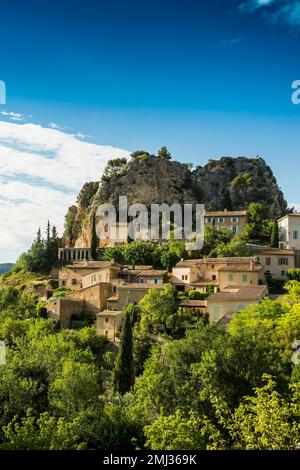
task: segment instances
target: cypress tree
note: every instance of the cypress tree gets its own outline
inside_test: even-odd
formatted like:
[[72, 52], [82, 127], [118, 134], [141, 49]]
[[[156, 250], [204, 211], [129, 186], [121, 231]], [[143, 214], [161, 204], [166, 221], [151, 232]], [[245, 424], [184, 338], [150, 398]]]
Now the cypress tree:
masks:
[[276, 219], [273, 223], [272, 231], [271, 236], [271, 247], [278, 248], [279, 246], [279, 234], [278, 223]]
[[229, 190], [227, 189], [225, 193], [224, 200], [224, 209], [227, 209], [228, 211], [232, 211], [233, 207], [232, 209], [232, 204]]
[[94, 211], [92, 219], [91, 238], [91, 256], [93, 260], [96, 260], [97, 258], [97, 253], [98, 241], [96, 231], [96, 215]]
[[115, 366], [113, 372], [112, 378], [114, 390], [119, 393], [123, 395], [130, 390], [134, 383], [134, 370], [133, 347], [132, 321], [130, 312], [126, 311], [124, 316], [122, 329], [121, 342]]

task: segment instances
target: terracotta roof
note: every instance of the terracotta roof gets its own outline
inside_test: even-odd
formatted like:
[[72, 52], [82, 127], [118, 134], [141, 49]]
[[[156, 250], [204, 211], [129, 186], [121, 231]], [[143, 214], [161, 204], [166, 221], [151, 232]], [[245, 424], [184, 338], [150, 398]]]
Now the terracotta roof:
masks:
[[249, 264], [235, 264], [237, 265], [232, 264], [225, 266], [222, 267], [217, 271], [222, 272], [259, 272], [264, 267], [260, 264], [257, 264], [257, 263], [251, 266], [250, 262]]
[[257, 256], [264, 255], [268, 256], [269, 255], [279, 255], [290, 256], [294, 256], [295, 254], [293, 250], [283, 249], [278, 249], [274, 248], [266, 249], [265, 248], [262, 250], [257, 250]]
[[258, 300], [262, 297], [264, 293], [267, 294], [267, 287], [264, 285], [254, 285], [256, 286], [250, 285], [252, 286], [228, 286], [221, 291], [213, 294], [207, 298], [207, 301], [219, 301], [242, 300], [240, 301], [247, 300]]
[[228, 217], [243, 216], [247, 216], [247, 212], [245, 210], [243, 211], [205, 211], [205, 217]]
[[71, 270], [75, 268], [78, 269], [87, 269], [85, 268], [101, 269], [106, 268], [111, 266], [120, 267], [121, 265], [113, 261], [85, 261], [81, 262], [75, 263], [66, 266], [66, 268], [71, 269]]
[[165, 275], [168, 271], [166, 270], [150, 270], [150, 269], [145, 271], [141, 271], [137, 274], [139, 274], [139, 276], [150, 277], [161, 276]]

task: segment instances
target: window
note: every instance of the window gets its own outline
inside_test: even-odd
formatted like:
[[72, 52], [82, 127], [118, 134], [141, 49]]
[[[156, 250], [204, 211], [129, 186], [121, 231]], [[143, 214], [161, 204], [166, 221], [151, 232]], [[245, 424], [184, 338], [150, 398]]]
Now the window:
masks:
[[219, 217], [219, 223], [224, 223], [224, 217]]
[[212, 280], [216, 280], [216, 275], [212, 275]]
[[188, 280], [188, 275], [182, 275], [182, 280], [185, 281], [183, 280]]
[[109, 331], [105, 330], [105, 336], [108, 336], [108, 332]]
[[293, 239], [296, 240], [298, 239], [298, 232], [299, 231], [295, 230], [293, 232]]
[[242, 274], [242, 280], [243, 282], [247, 282], [248, 280], [248, 275], [246, 274]]
[[76, 279], [72, 279], [71, 283], [72, 281], [72, 285], [76, 285], [77, 283]]
[[221, 311], [220, 305], [214, 305], [212, 311], [212, 317], [213, 321], [215, 321], [219, 319]]
[[156, 278], [154, 278], [154, 284], [159, 284], [159, 280]]
[[115, 293], [117, 292], [117, 287], [116, 286], [112, 286], [112, 292]]
[[238, 227], [236, 226], [232, 226], [231, 229], [232, 232], [236, 234], [237, 232], [238, 234]]
[[285, 277], [285, 271], [281, 271], [281, 276], [284, 277]]
[[107, 324], [109, 320], [108, 317], [106, 317], [105, 321]]
[[232, 217], [231, 219], [232, 223], [237, 223], [238, 221], [238, 217]]
[[288, 265], [288, 258], [279, 258], [278, 260], [278, 264], [281, 265]]
[[228, 281], [233, 281], [233, 274], [228, 274]]
[[269, 266], [271, 265], [271, 258], [270, 257], [266, 257], [265, 262], [266, 265]]
[[212, 222], [212, 218], [211, 217], [207, 217], [206, 219], [206, 223], [211, 223]]

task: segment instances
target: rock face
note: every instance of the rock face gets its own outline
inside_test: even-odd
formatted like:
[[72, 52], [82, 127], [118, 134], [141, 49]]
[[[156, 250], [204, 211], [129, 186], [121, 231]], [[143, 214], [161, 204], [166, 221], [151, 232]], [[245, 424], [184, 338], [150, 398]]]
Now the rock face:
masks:
[[149, 207], [153, 203], [181, 203], [204, 203], [206, 208], [210, 210], [222, 210], [231, 203], [232, 208], [238, 210], [246, 209], [250, 201], [259, 202], [268, 208], [269, 218], [279, 217], [287, 211], [287, 204], [274, 176], [271, 169], [262, 158], [251, 159], [243, 157], [234, 158], [224, 157], [218, 160], [209, 160], [207, 164], [191, 170], [187, 164], [162, 159], [152, 156], [144, 156], [132, 159], [119, 171], [115, 171], [103, 177], [101, 183], [86, 183], [79, 194], [76, 206], [71, 206], [66, 217], [66, 228], [63, 240], [63, 246], [86, 247], [90, 246], [91, 222], [91, 215], [99, 204], [107, 202], [117, 206], [119, 197], [126, 195], [128, 199], [128, 204], [141, 203]]

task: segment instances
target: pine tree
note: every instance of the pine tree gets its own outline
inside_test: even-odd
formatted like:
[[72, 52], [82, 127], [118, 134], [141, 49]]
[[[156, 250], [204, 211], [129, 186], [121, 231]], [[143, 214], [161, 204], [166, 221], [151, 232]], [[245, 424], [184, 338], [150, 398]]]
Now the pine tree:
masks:
[[160, 150], [158, 150], [158, 157], [165, 160], [171, 160], [171, 155], [166, 146], [162, 146]]
[[91, 238], [91, 256], [93, 260], [96, 260], [97, 258], [97, 253], [98, 241], [96, 231], [96, 215], [94, 211], [92, 219]]
[[113, 386], [115, 391], [123, 395], [130, 390], [134, 383], [134, 370], [133, 347], [132, 321], [130, 312], [125, 311], [122, 329], [121, 342], [112, 378], [113, 382]]
[[278, 223], [276, 219], [273, 223], [272, 231], [271, 236], [271, 247], [278, 248], [279, 246], [279, 234]]

